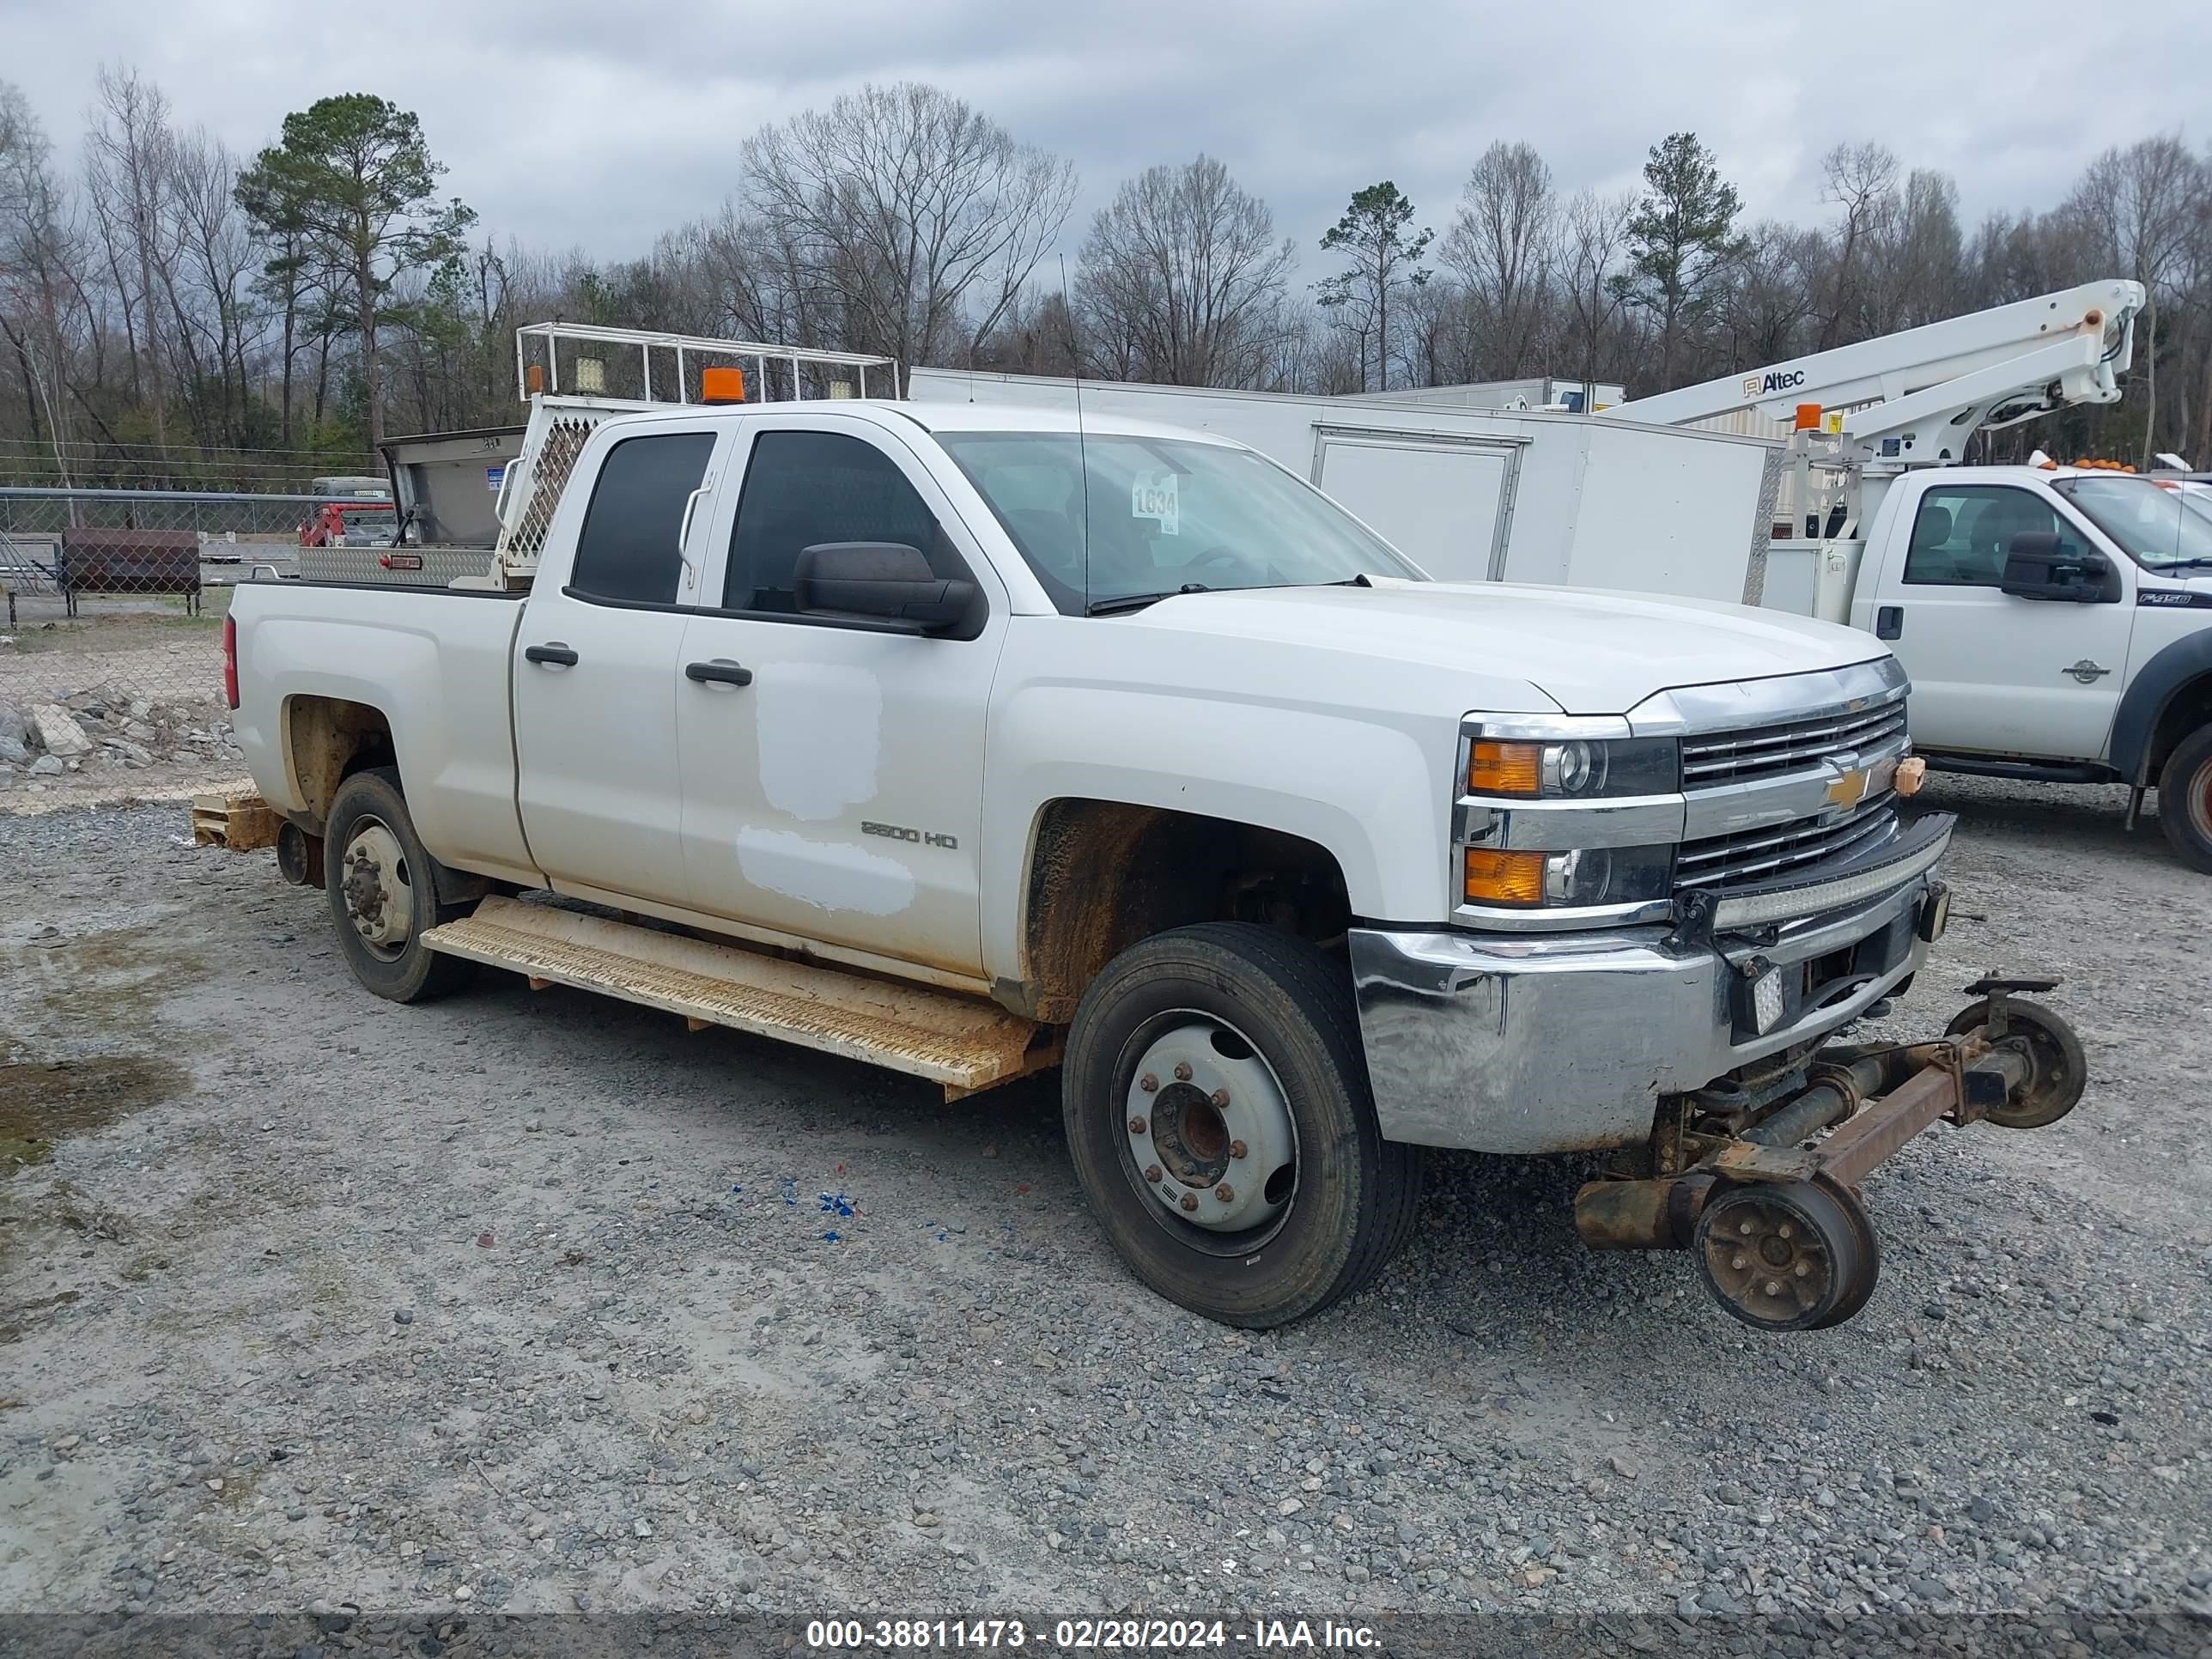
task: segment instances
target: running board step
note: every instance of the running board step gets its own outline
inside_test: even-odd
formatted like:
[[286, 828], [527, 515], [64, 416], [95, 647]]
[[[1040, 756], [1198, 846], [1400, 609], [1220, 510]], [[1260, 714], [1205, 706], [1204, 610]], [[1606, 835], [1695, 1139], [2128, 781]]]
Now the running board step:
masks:
[[491, 896], [471, 916], [431, 929], [422, 939], [431, 949], [526, 975], [535, 989], [556, 982], [684, 1015], [695, 1030], [713, 1024], [788, 1042], [936, 1081], [951, 1100], [1059, 1063], [1057, 1034], [987, 1002], [887, 981], [538, 903]]

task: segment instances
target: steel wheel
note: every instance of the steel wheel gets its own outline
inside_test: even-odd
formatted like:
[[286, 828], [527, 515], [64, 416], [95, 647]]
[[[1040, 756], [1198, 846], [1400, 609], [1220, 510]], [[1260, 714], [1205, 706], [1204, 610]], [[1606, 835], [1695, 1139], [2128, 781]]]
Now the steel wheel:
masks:
[[1879, 1282], [1880, 1246], [1871, 1219], [1856, 1193], [1824, 1174], [1815, 1176], [1812, 1183], [1835, 1201], [1854, 1228], [1858, 1258], [1863, 1265], [1843, 1297], [1810, 1328], [1826, 1328], [1844, 1323], [1861, 1311]]
[[1870, 1226], [1852, 1195], [1832, 1182], [1760, 1182], [1728, 1188], [1710, 1199], [1698, 1221], [1693, 1243], [1701, 1276], [1723, 1307], [1745, 1324], [1769, 1332], [1821, 1328], [1850, 1317], [1870, 1296], [1880, 1269]]
[[1124, 1171], [1159, 1220], [1198, 1249], [1227, 1255], [1249, 1251], [1270, 1236], [1295, 1199], [1297, 1135], [1282, 1083], [1249, 1039], [1224, 1019], [1181, 1008], [1155, 1017], [1136, 1032], [1125, 1052], [1138, 1051], [1125, 1091]]
[[[2004, 1004], [2007, 1027], [2004, 1040], [2024, 1044], [2035, 1066], [2034, 1078], [2020, 1097], [1986, 1113], [1984, 1121], [2003, 1127], [2028, 1128], [2045, 1127], [2067, 1115], [2079, 1102], [2087, 1083], [2086, 1055], [2078, 1036], [2060, 1016], [2036, 1003], [2007, 996]], [[1976, 1002], [1954, 1018], [1946, 1029], [1946, 1036], [1961, 1036], [1985, 1026], [1990, 1018], [1988, 1001]]]
[[405, 951], [414, 929], [415, 897], [405, 851], [393, 830], [380, 819], [366, 817], [359, 820], [343, 854], [340, 885], [348, 919], [366, 948], [380, 961], [396, 962]]

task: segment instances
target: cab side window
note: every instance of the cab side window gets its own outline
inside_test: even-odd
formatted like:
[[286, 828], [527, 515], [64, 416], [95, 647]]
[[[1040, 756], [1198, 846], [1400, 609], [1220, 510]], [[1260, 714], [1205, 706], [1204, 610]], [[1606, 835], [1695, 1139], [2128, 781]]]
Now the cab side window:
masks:
[[2081, 550], [2081, 537], [2049, 504], [2030, 492], [2008, 486], [1961, 486], [1928, 489], [1917, 507], [1902, 579], [1907, 584], [1996, 586], [2001, 584], [2007, 555], [2015, 537], [2030, 533], [2056, 533], [2063, 551], [2077, 555]]
[[939, 531], [935, 517], [894, 461], [872, 445], [850, 434], [797, 430], [762, 431], [753, 440], [731, 544], [722, 605], [727, 610], [789, 615], [797, 611], [792, 577], [799, 553], [810, 545], [843, 542], [901, 543], [923, 550], [937, 574], [965, 579], [969, 572]]
[[594, 481], [568, 584], [581, 597], [620, 602], [672, 604], [676, 601], [682, 562], [678, 540], [688, 498], [702, 480], [716, 439], [712, 432], [646, 434], [620, 441], [610, 450]]

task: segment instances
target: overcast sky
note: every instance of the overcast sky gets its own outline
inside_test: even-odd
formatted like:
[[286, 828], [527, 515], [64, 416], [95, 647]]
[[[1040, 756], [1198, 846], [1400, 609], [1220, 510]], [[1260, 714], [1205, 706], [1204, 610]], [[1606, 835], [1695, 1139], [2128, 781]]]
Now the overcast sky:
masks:
[[274, 140], [283, 114], [331, 93], [371, 90], [418, 112], [448, 181], [497, 238], [614, 258], [641, 252], [657, 231], [711, 209], [732, 187], [743, 135], [869, 80], [927, 79], [966, 98], [1023, 139], [1073, 158], [1084, 186], [1066, 246], [1120, 179], [1146, 166], [1211, 151], [1268, 203], [1310, 272], [1316, 240], [1355, 188], [1387, 176], [1441, 229], [1470, 162], [1495, 138], [1536, 144], [1564, 188], [1632, 186], [1648, 147], [1671, 130], [1692, 129], [1713, 146], [1753, 216], [1819, 216], [1818, 156], [1838, 139], [1880, 139], [1907, 161], [1952, 173], [1970, 226], [1987, 210], [2050, 206], [2095, 152], [2160, 130], [2212, 137], [2212, 4], [2131, 11], [2066, 0], [1816, 5], [1692, 0], [1367, 0], [1362, 4], [1228, 0], [746, 0], [676, 6], [644, 0], [377, 0], [342, 8], [304, 0], [0, 0], [0, 76], [19, 82], [72, 159], [99, 64], [126, 61], [160, 83], [185, 125], [204, 123], [243, 155]]

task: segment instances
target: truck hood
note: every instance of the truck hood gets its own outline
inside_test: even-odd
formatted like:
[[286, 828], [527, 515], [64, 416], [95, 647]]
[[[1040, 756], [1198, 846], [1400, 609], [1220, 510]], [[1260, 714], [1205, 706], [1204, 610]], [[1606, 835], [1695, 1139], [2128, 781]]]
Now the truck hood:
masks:
[[1378, 663], [1419, 663], [1523, 679], [1570, 714], [1620, 714], [1664, 689], [1812, 672], [1885, 657], [1887, 648], [1869, 635], [1841, 626], [1723, 602], [1668, 599], [1629, 592], [1502, 583], [1441, 583], [1376, 580], [1373, 586], [1268, 588], [1176, 595], [1120, 620], [1124, 625], [1274, 641], [1329, 655], [1370, 658]]

